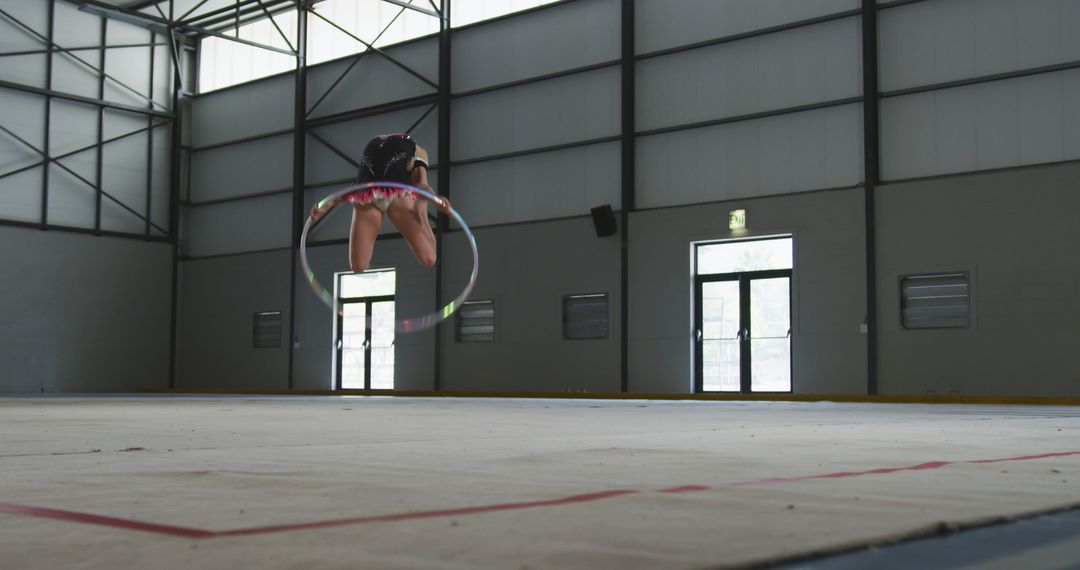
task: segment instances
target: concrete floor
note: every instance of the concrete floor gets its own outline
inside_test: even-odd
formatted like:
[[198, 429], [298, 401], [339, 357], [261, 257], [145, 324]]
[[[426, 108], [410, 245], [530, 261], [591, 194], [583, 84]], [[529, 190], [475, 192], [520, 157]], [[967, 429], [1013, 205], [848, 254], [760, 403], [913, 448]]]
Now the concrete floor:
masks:
[[0, 398], [0, 568], [705, 568], [751, 566], [898, 539], [1080, 504], [1080, 408], [715, 402], [289, 397]]

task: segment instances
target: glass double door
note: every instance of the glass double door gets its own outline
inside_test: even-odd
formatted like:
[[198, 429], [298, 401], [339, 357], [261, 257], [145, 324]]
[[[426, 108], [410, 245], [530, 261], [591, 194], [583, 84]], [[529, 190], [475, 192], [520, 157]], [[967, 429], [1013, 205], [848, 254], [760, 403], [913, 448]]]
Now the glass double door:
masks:
[[393, 295], [342, 300], [342, 313], [338, 315], [337, 364], [338, 389], [394, 389], [394, 358], [395, 304]]
[[696, 301], [695, 362], [696, 366], [695, 389], [699, 392], [790, 392], [792, 388], [791, 333], [791, 270], [769, 270], [713, 275], [700, 275], [695, 278]]

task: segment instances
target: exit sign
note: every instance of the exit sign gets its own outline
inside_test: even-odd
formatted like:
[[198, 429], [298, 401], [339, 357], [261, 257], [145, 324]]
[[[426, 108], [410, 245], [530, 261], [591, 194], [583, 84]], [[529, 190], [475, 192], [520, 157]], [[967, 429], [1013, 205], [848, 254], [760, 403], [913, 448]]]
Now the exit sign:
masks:
[[729, 229], [736, 230], [746, 229], [747, 225], [746, 216], [746, 211], [743, 209], [729, 211]]

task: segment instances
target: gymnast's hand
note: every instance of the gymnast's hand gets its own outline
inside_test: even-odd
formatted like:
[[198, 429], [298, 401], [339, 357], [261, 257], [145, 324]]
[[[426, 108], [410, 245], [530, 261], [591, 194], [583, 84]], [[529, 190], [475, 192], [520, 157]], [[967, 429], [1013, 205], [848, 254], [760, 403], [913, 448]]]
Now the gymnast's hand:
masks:
[[435, 203], [436, 207], [439, 212], [443, 214], [448, 215], [451, 208], [452, 207], [449, 199], [443, 196], [438, 196], [438, 199]]
[[334, 207], [341, 201], [327, 201], [325, 204], [320, 201], [311, 209], [310, 215], [313, 223], [317, 222], [329, 212]]

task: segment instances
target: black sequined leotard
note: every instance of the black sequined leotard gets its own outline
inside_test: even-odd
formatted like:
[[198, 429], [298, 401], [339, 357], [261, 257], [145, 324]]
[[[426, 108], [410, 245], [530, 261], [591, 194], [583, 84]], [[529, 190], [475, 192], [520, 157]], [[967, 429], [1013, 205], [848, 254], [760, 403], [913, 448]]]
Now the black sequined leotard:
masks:
[[[374, 138], [366, 145], [357, 177], [357, 184], [386, 181], [404, 184], [412, 183], [408, 165], [417, 153], [417, 145], [411, 137], [403, 132]], [[351, 203], [374, 204], [381, 210], [385, 211], [390, 201], [404, 195], [413, 195], [409, 190], [393, 187], [373, 187], [351, 195], [347, 198]]]

